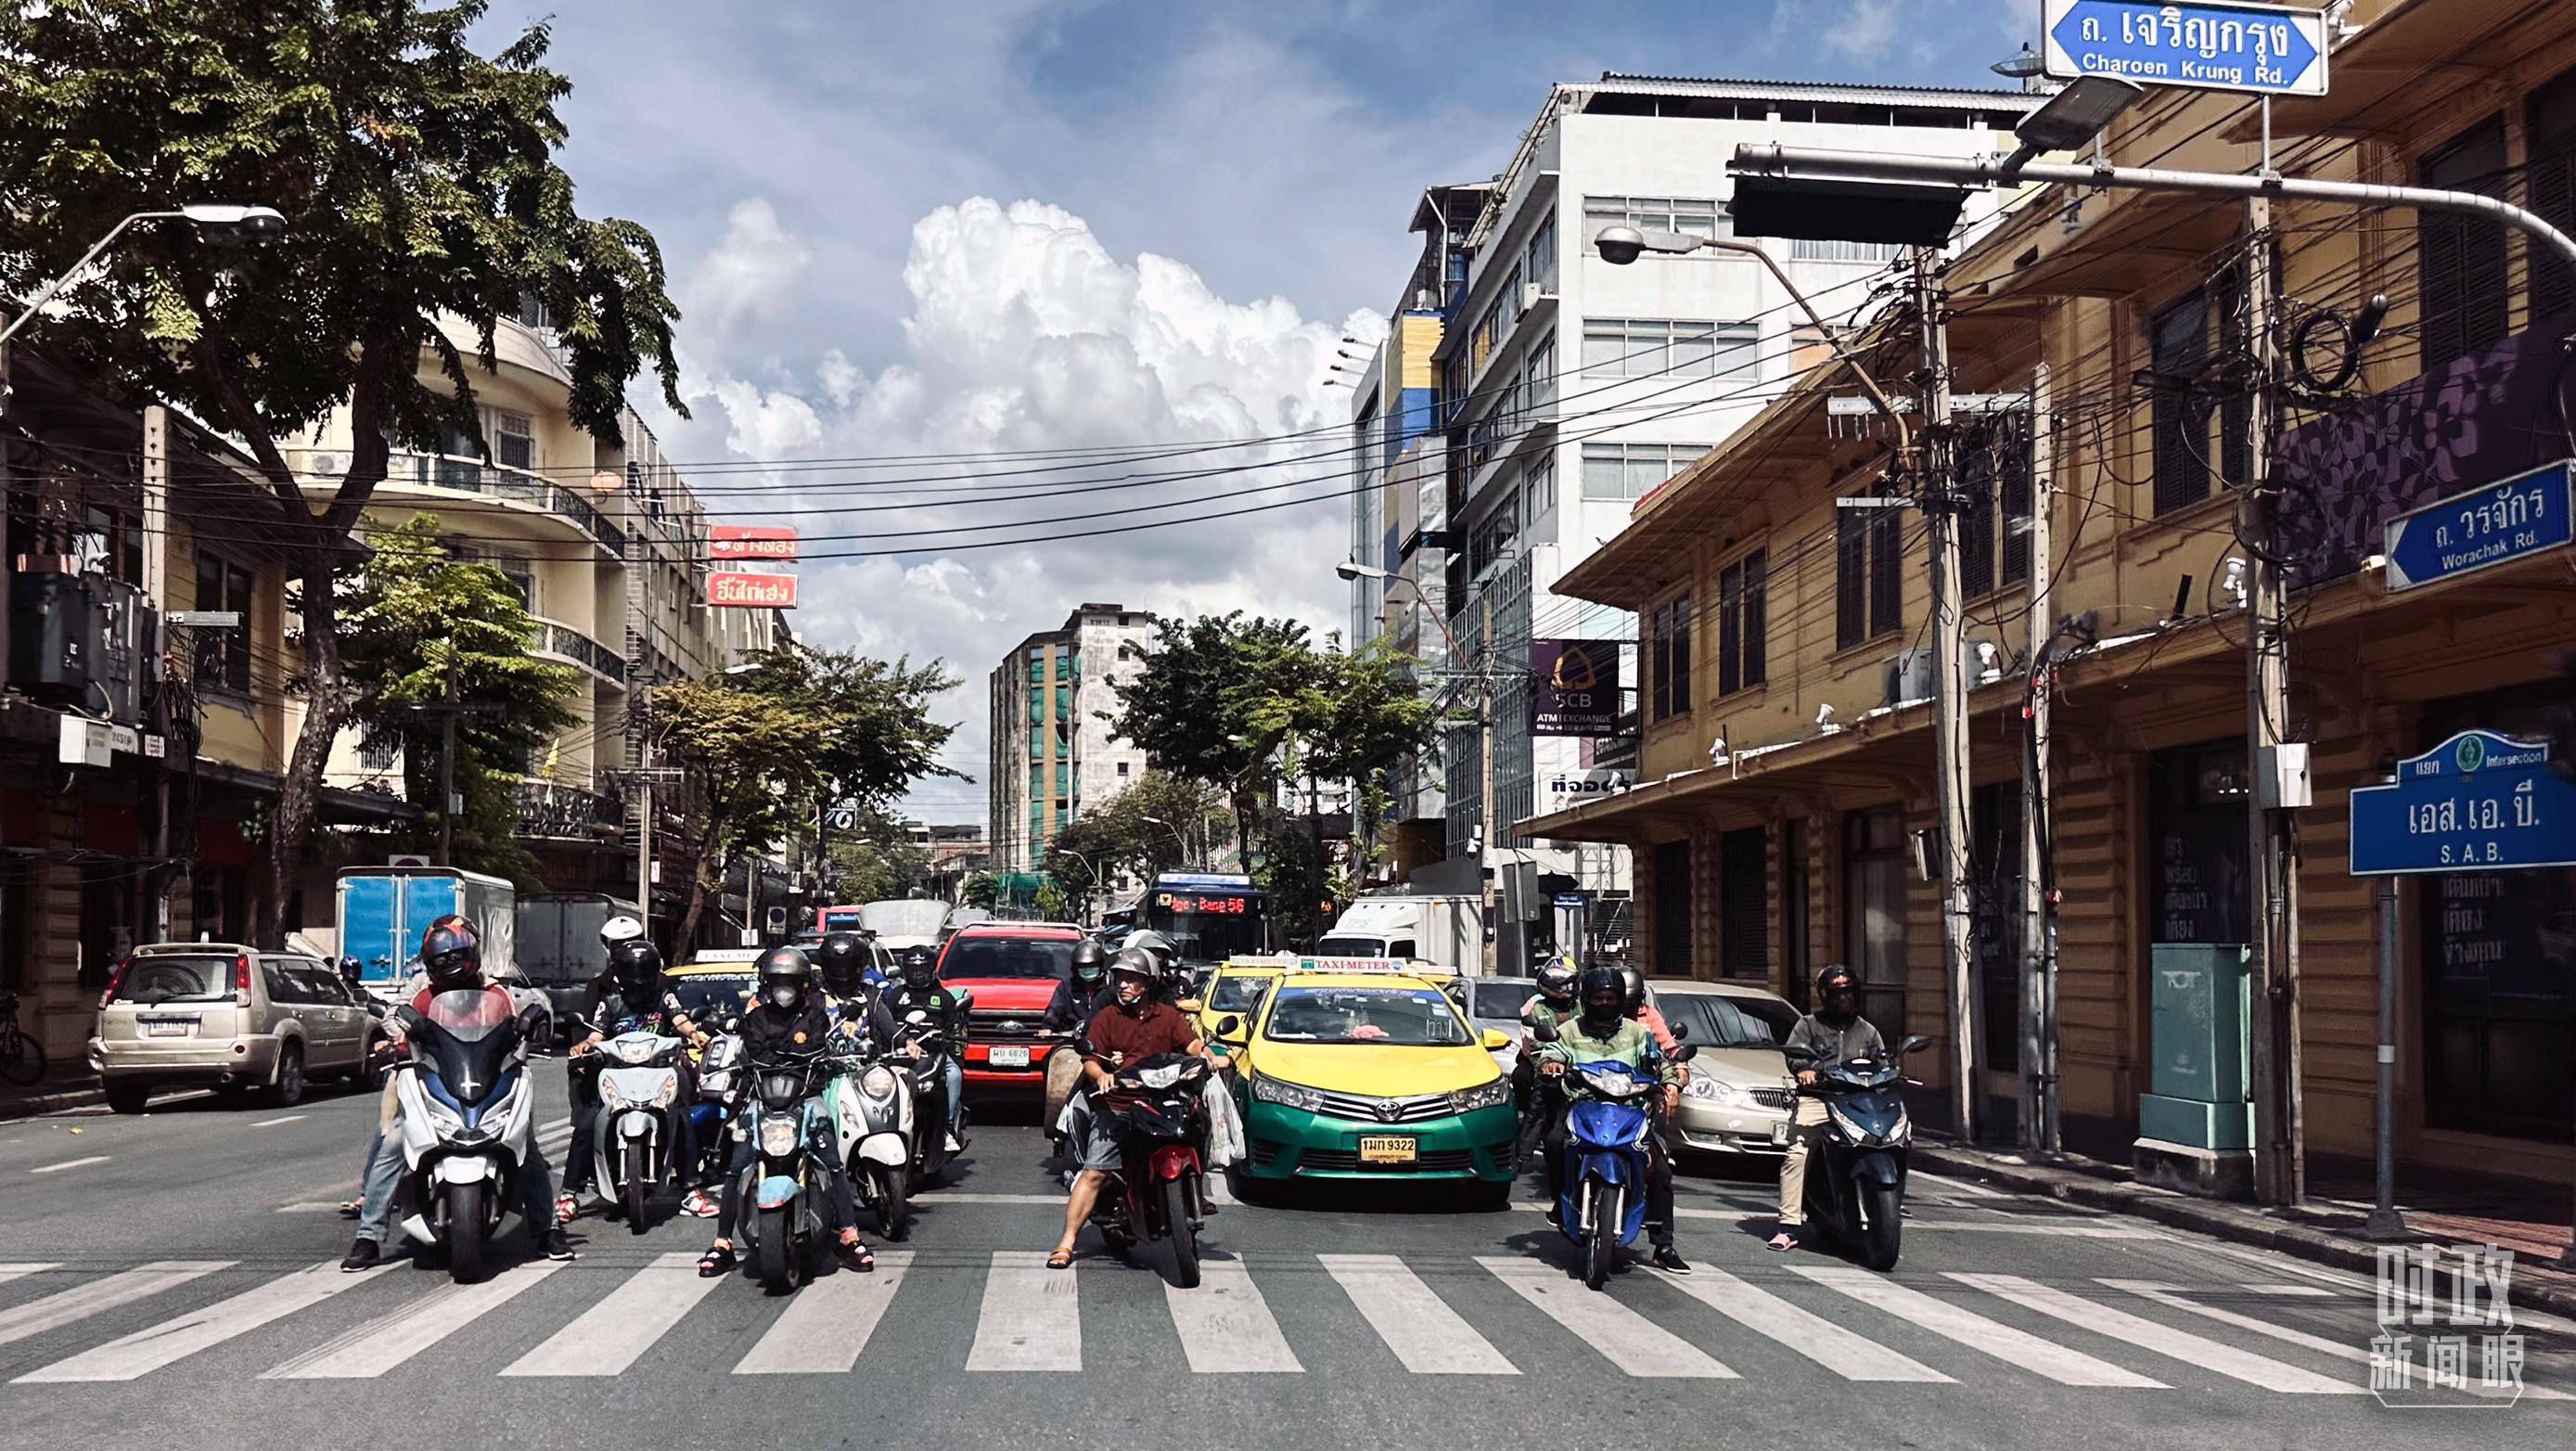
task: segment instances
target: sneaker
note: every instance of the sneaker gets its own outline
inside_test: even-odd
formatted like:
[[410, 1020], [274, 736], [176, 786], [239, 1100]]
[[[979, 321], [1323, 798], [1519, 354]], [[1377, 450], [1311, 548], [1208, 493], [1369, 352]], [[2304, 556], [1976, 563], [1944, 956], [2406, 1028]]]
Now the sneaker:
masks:
[[690, 1217], [708, 1218], [717, 1216], [720, 1207], [718, 1201], [701, 1190], [692, 1190], [684, 1197], [680, 1212]]
[[1672, 1244], [1662, 1244], [1654, 1247], [1651, 1262], [1659, 1269], [1676, 1276], [1686, 1276], [1692, 1273], [1690, 1267], [1678, 1254]]
[[344, 1272], [358, 1272], [372, 1267], [379, 1261], [381, 1250], [376, 1240], [360, 1237], [355, 1239], [350, 1249], [339, 1265]]
[[965, 1146], [955, 1133], [951, 1132], [944, 1136], [945, 1152], [951, 1155], [961, 1153]]
[[561, 1192], [557, 1197], [555, 1203], [555, 1217], [558, 1223], [570, 1222], [579, 1211], [578, 1201], [572, 1192]]
[[567, 1233], [558, 1227], [547, 1231], [540, 1241], [540, 1247], [545, 1258], [554, 1261], [572, 1261], [577, 1257]]

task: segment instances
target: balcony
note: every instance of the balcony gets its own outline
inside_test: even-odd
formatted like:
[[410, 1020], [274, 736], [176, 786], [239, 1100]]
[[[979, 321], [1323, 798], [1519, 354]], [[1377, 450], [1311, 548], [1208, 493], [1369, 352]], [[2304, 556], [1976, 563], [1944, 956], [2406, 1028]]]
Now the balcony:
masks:
[[529, 839], [593, 842], [616, 838], [623, 826], [623, 809], [615, 799], [578, 787], [556, 783], [523, 780], [518, 789], [518, 835]]
[[[574, 490], [532, 472], [460, 456], [396, 451], [388, 458], [386, 485], [396, 487], [431, 487], [481, 495], [517, 504], [564, 522], [614, 556], [623, 557], [628, 541], [626, 532]], [[350, 465], [348, 453], [316, 450], [289, 454], [289, 461], [309, 487], [335, 485]]]
[[552, 656], [587, 669], [622, 687], [626, 681], [626, 663], [622, 655], [570, 626], [538, 618], [530, 642], [530, 649], [536, 653]]

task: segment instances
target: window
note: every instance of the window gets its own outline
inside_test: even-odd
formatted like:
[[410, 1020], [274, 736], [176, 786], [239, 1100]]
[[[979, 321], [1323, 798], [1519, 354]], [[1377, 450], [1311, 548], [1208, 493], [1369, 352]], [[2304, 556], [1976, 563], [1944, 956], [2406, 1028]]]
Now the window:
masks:
[[[2526, 207], [2565, 232], [2576, 228], [2576, 70], [2570, 70], [2534, 92], [2528, 101], [2526, 131]], [[2576, 305], [2576, 274], [2546, 248], [2525, 246], [2531, 273], [2531, 317], [2545, 320]]]
[[1528, 405], [1534, 408], [1553, 400], [1556, 394], [1557, 361], [1554, 333], [1550, 332], [1532, 344], [1519, 373]]
[[532, 422], [528, 415], [507, 410], [495, 410], [493, 443], [495, 463], [523, 470], [535, 468], [535, 450]]
[[1766, 683], [1767, 577], [1767, 550], [1756, 550], [1719, 572], [1719, 651], [1717, 692], [1721, 697]]
[[1844, 959], [1860, 980], [1861, 1015], [1890, 1039], [1903, 1033], [1907, 1019], [1905, 1009], [1907, 856], [1901, 808], [1888, 806], [1845, 813], [1844, 894], [1845, 908]]
[[1507, 492], [1493, 511], [1471, 528], [1468, 553], [1471, 572], [1479, 574], [1508, 554], [1518, 531], [1518, 497]]
[[1467, 368], [1470, 375], [1480, 373], [1498, 345], [1509, 333], [1522, 314], [1521, 270], [1516, 262], [1506, 270], [1494, 295], [1472, 329], [1467, 357]]
[[1716, 199], [1588, 196], [1584, 200], [1584, 240], [1587, 247], [1593, 245], [1604, 228], [1620, 224], [1644, 230], [1666, 230], [1707, 238], [1728, 234], [1728, 219]]
[[247, 697], [252, 685], [251, 643], [255, 628], [254, 576], [249, 569], [225, 561], [201, 549], [197, 552], [195, 609], [238, 611], [239, 623], [231, 628], [202, 628], [195, 632], [195, 683], [201, 689], [214, 688]]
[[1044, 752], [1045, 729], [1043, 725], [1032, 725], [1029, 730], [1028, 743], [1028, 757], [1033, 760], [1040, 758]]
[[1901, 528], [1904, 510], [1894, 507], [1838, 508], [1836, 523], [1836, 649], [1849, 648], [1901, 628]]
[[1688, 839], [1654, 844], [1652, 851], [1653, 883], [1653, 967], [1657, 976], [1691, 976], [1691, 848]]
[[1719, 836], [1720, 900], [1720, 969], [1726, 976], [1765, 979], [1768, 974], [1767, 872], [1767, 829], [1758, 826], [1724, 832]]
[[1905, 248], [1900, 244], [1851, 241], [1833, 239], [1797, 238], [1791, 240], [1790, 257], [1792, 261], [1809, 261], [1881, 264], [1892, 261], [1903, 254]]
[[1131, 763], [1124, 760], [1116, 762], [1116, 774], [1122, 778], [1129, 777], [1131, 769]]
[[[2507, 336], [2509, 306], [2506, 229], [2502, 223], [2461, 214], [2424, 211], [2418, 217], [2421, 366], [2426, 369], [2484, 350]], [[2504, 126], [2500, 116], [2480, 124], [2423, 158], [2418, 169], [2421, 186], [2498, 193], [2506, 167]]]
[[369, 736], [363, 740], [360, 749], [360, 762], [362, 769], [370, 773], [383, 774], [396, 769], [400, 761], [401, 746], [399, 738], [390, 734]]
[[1552, 218], [1531, 236], [1524, 251], [1523, 275], [1528, 283], [1536, 285], [1544, 292], [1554, 293], [1557, 281], [1557, 240]]
[[1654, 608], [1649, 617], [1649, 647], [1651, 690], [1651, 720], [1660, 721], [1691, 709], [1690, 679], [1691, 659], [1691, 601], [1687, 591]]
[[1587, 499], [1634, 500], [1645, 496], [1709, 450], [1709, 444], [1596, 444], [1584, 444], [1582, 455], [1582, 496]]
[[1972, 600], [2005, 585], [2026, 582], [2030, 571], [2029, 518], [2031, 507], [2031, 448], [2029, 415], [2024, 411], [1977, 418], [1962, 429], [1957, 457], [1961, 491], [1959, 535], [1963, 596]]
[[1530, 459], [1525, 471], [1524, 478], [1528, 517], [1534, 521], [1544, 512], [1553, 508], [1556, 501], [1555, 461], [1553, 452], [1543, 450]]
[[1750, 382], [1758, 362], [1758, 328], [1751, 324], [1723, 324], [1705, 321], [1590, 319], [1584, 324], [1582, 369], [1587, 375], [1599, 377], [1652, 377], [1709, 378], [1740, 373]]
[[2206, 294], [2196, 290], [2158, 314], [2151, 325], [2151, 366], [2156, 377], [2152, 408], [2154, 507], [2158, 515], [2196, 503], [2209, 493], [2208, 434], [2212, 400], [2200, 377], [2207, 359], [2209, 333]]

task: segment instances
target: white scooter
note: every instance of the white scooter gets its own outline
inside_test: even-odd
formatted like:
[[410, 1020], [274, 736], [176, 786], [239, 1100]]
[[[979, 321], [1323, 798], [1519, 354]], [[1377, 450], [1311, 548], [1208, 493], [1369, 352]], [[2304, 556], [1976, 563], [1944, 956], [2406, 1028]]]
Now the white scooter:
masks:
[[899, 1059], [882, 1059], [834, 1077], [825, 1089], [834, 1127], [835, 1145], [850, 1178], [853, 1194], [863, 1209], [874, 1209], [884, 1238], [903, 1240], [909, 1231], [908, 1180], [915, 1149], [916, 1123], [914, 1096]]
[[607, 1062], [598, 1075], [601, 1106], [593, 1131], [598, 1197], [626, 1218], [633, 1235], [648, 1232], [646, 1205], [657, 1187], [679, 1178], [671, 1161], [677, 1115], [688, 1106], [674, 1107], [680, 1083], [679, 1062], [688, 1045], [682, 1038], [637, 1030], [604, 1040], [595, 1049]]
[[484, 1277], [492, 1235], [508, 1205], [516, 1203], [518, 1176], [531, 1153], [535, 1096], [524, 1067], [530, 1049], [531, 1013], [514, 1014], [503, 997], [477, 988], [437, 993], [407, 1030], [413, 1061], [396, 1076], [407, 1187], [415, 1210], [402, 1221], [402, 1230], [434, 1256], [444, 1258], [456, 1283], [471, 1283]]

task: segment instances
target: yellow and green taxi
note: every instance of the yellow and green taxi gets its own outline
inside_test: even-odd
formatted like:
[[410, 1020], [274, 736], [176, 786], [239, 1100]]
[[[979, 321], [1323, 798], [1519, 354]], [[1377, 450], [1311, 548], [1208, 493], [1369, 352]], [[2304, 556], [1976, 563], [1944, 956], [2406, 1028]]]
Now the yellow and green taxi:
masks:
[[1238, 955], [1217, 966], [1181, 1006], [1192, 1014], [1201, 1037], [1223, 1049], [1228, 1046], [1218, 1037], [1217, 1026], [1228, 1016], [1248, 1023], [1255, 1015], [1265, 995], [1283, 974], [1297, 966], [1299, 958], [1283, 954]]
[[1379, 967], [1307, 960], [1281, 970], [1251, 1016], [1220, 1038], [1233, 1053], [1249, 1153], [1242, 1172], [1251, 1184], [1306, 1180], [1435, 1180], [1472, 1183], [1491, 1201], [1509, 1195], [1516, 1119], [1509, 1083], [1490, 1054], [1507, 1041], [1500, 1032], [1480, 1032], [1462, 1016], [1437, 980], [1390, 961]]

